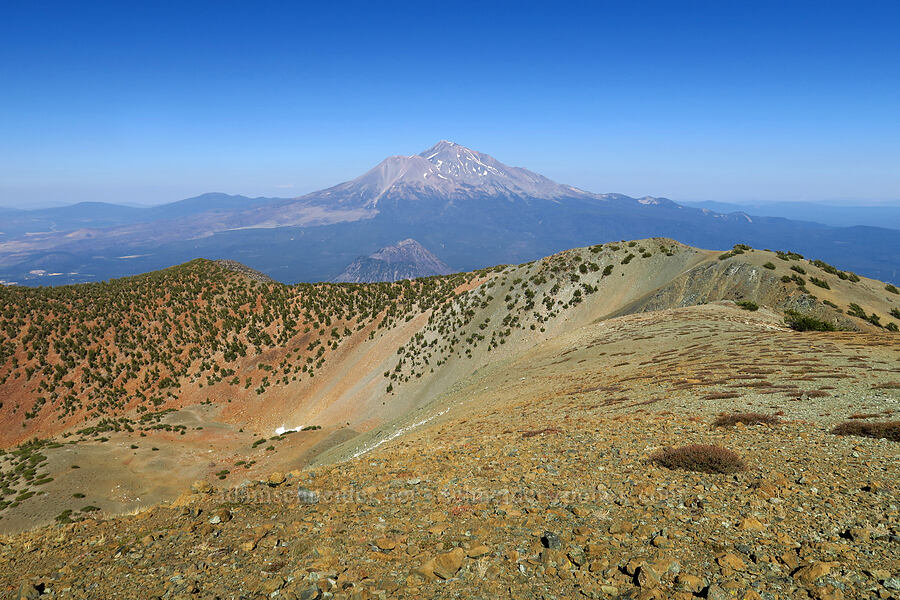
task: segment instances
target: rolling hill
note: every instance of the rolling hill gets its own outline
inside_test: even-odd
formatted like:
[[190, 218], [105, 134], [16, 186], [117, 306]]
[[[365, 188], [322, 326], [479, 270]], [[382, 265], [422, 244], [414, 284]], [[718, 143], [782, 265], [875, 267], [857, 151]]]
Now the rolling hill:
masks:
[[[834, 425], [846, 420], [858, 431], [875, 431], [897, 408], [900, 296], [892, 286], [795, 254], [737, 246], [726, 252], [701, 250], [662, 237], [581, 247], [522, 264], [390, 283], [283, 285], [232, 261], [196, 260], [170, 269], [103, 283], [45, 288], [2, 287], [0, 330], [0, 531], [0, 583], [28, 594], [68, 588], [128, 596], [135, 585], [156, 595], [245, 593], [307, 597], [443, 596], [450, 592], [485, 598], [530, 589], [524, 574], [553, 582], [568, 596], [727, 597], [725, 590], [796, 595], [886, 585], [897, 523], [889, 506], [898, 473], [893, 441], [833, 434]], [[673, 470], [654, 462], [654, 452], [685, 443], [726, 445], [745, 461], [733, 475]], [[709, 428], [724, 413], [751, 413], [771, 424]], [[797, 331], [826, 325], [838, 331]]]

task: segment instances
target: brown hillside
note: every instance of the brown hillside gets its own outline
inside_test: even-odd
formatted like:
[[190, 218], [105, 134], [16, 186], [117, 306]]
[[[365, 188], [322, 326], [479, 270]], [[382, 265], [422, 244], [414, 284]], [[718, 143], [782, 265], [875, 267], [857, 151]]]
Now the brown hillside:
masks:
[[[748, 343], [785, 343], [818, 338], [788, 330], [782, 311], [795, 310], [851, 331], [824, 335], [843, 344], [841, 354], [854, 347], [894, 349], [897, 338], [890, 330], [900, 299], [882, 284], [791, 255], [738, 247], [726, 253], [697, 250], [663, 238], [594, 246], [568, 251], [535, 262], [472, 273], [387, 284], [323, 284], [290, 286], [248, 279], [240, 272], [201, 260], [156, 273], [100, 284], [43, 289], [4, 288], [0, 346], [0, 435], [7, 449], [36, 437], [41, 439], [0, 464], [4, 478], [0, 528], [9, 531], [51, 521], [71, 503], [72, 490], [94, 489], [94, 504], [111, 514], [169, 500], [194, 478], [205, 475], [232, 486], [274, 470], [290, 471], [311, 462], [328, 465], [390, 442], [466, 402], [472, 381], [513, 376], [520, 398], [540, 399], [538, 380], [526, 374], [529, 357], [588, 331], [621, 332], [617, 345], [596, 355], [598, 374], [635, 370], [612, 381], [580, 377], [574, 347], [549, 351], [565, 389], [597, 390], [605, 406], [626, 405], [686, 394], [693, 398], [683, 412], [724, 406], [747, 395], [736, 384], [747, 379], [755, 398], [830, 397], [828, 364], [820, 374], [801, 362], [778, 381], [735, 370], [732, 358], [744, 360]], [[621, 378], [642, 378], [658, 358], [645, 352], [655, 334], [638, 332], [664, 318], [688, 326], [694, 315], [716, 315], [706, 335], [713, 338], [729, 323], [753, 325], [744, 334], [722, 334], [736, 345], [723, 354], [697, 339], [695, 356], [687, 355], [659, 377], [670, 383], [632, 401]], [[891, 395], [891, 353], [866, 372]], [[758, 304], [758, 311], [743, 310], [734, 302]], [[645, 353], [636, 366], [630, 355]], [[810, 285], [813, 276], [828, 286]]]

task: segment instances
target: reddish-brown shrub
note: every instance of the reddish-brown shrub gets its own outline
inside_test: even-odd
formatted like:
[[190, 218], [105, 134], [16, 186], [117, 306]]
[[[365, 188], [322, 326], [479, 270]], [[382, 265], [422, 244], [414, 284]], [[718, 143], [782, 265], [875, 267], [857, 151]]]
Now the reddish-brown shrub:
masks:
[[879, 384], [872, 386], [872, 389], [900, 389], [900, 381], [893, 381]]
[[728, 392], [715, 392], [706, 395], [702, 398], [705, 400], [728, 399], [735, 398], [742, 396], [738, 393]]
[[713, 427], [730, 427], [740, 423], [747, 425], [756, 425], [761, 424], [772, 425], [779, 424], [781, 421], [777, 416], [758, 413], [733, 413], [729, 414], [721, 414], [713, 423]]
[[832, 430], [832, 434], [845, 436], [844, 435], [863, 437], [880, 438], [900, 442], [900, 421], [880, 422], [848, 421], [838, 425]]
[[651, 455], [651, 461], [661, 466], [671, 469], [678, 469], [698, 472], [727, 474], [745, 470], [746, 466], [743, 460], [734, 452], [722, 447], [711, 445], [702, 445], [695, 444], [681, 447], [663, 449]]
[[533, 437], [538, 435], [560, 433], [561, 429], [551, 427], [543, 429], [526, 431], [522, 433], [522, 438], [528, 438]]

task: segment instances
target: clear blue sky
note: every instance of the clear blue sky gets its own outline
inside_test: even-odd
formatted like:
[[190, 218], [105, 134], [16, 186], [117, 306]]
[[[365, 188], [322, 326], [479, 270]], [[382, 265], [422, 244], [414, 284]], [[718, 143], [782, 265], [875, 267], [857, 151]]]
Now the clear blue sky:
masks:
[[387, 155], [417, 153], [444, 137], [589, 191], [665, 196], [683, 200], [840, 200], [867, 202], [900, 201], [900, 2], [648, 2], [522, 3], [359, 3], [315, 6], [304, 2], [244, 2], [149, 2], [139, 9], [126, 2], [8, 2], [0, 20], [0, 205], [29, 206], [87, 200], [158, 204], [209, 191], [292, 197], [357, 176]]

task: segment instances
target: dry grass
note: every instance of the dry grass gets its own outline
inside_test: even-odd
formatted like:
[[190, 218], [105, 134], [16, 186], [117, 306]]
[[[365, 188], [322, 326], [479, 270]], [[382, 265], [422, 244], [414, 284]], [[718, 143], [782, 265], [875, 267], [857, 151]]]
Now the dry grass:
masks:
[[740, 423], [746, 425], [760, 425], [758, 424], [773, 425], [778, 424], [782, 421], [776, 416], [758, 413], [733, 413], [729, 414], [721, 414], [713, 423], [713, 427], [730, 427]]
[[900, 421], [878, 422], [848, 421], [838, 425], [832, 430], [832, 434], [885, 439], [900, 442]]
[[652, 462], [666, 468], [692, 471], [696, 472], [726, 474], [742, 471], [746, 469], [746, 463], [734, 452], [725, 448], [713, 445], [704, 445], [694, 444], [681, 447], [663, 449], [653, 454], [650, 458]]

